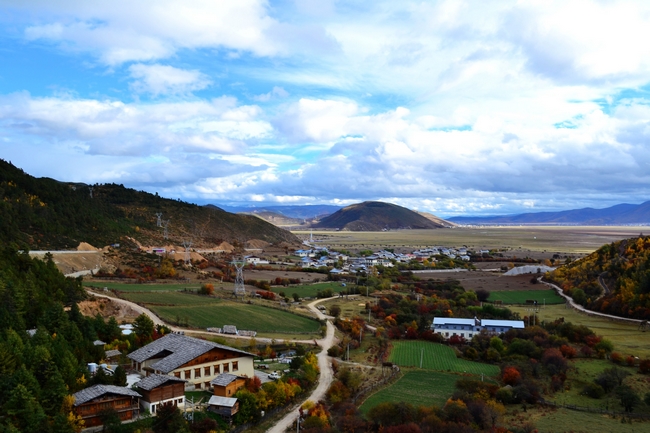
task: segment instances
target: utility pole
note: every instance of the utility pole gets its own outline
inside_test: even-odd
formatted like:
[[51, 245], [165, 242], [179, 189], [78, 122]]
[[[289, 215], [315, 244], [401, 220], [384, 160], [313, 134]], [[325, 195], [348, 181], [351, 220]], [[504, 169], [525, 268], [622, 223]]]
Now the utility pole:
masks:
[[94, 189], [93, 187], [89, 187], [89, 192], [91, 200], [93, 197], [93, 189]]
[[191, 261], [190, 250], [192, 243], [191, 241], [183, 241], [183, 245], [185, 250], [185, 264], [187, 265], [191, 265]]
[[163, 214], [161, 213], [156, 213], [157, 219], [157, 227], [162, 227], [162, 219], [161, 219]]
[[163, 233], [164, 239], [168, 239], [168, 230], [170, 222], [170, 219], [163, 221], [163, 229], [164, 229]]

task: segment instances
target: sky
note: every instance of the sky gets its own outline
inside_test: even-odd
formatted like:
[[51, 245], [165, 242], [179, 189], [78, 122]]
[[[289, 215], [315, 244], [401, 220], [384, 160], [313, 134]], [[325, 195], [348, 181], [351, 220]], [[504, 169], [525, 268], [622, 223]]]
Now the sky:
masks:
[[89, 184], [113, 183], [199, 204], [280, 205], [329, 204], [343, 206], [373, 199], [389, 202], [442, 216], [507, 214], [609, 206], [620, 203], [641, 203], [650, 199], [650, 2], [642, 0], [487, 1], [183, 0], [99, 1], [73, 0], [0, 0], [0, 156], [34, 176]]

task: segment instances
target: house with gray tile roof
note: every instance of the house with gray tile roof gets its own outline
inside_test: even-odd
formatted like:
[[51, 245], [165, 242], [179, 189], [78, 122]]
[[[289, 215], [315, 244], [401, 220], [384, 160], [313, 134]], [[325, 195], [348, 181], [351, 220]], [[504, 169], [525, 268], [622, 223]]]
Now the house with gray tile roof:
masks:
[[123, 421], [133, 419], [139, 415], [139, 398], [143, 396], [130, 388], [111, 385], [105, 385], [97, 384], [72, 394], [75, 399], [73, 409], [77, 415], [83, 419], [86, 427], [92, 427], [101, 425], [100, 413], [106, 409], [111, 408], [115, 410], [119, 418]]
[[216, 343], [179, 334], [169, 334], [127, 355], [131, 360], [131, 367], [144, 376], [155, 374], [168, 375], [187, 380], [186, 389], [210, 389], [210, 381], [220, 374], [225, 373], [231, 373], [246, 377], [254, 377], [253, 361], [254, 355], [244, 351]]
[[143, 396], [140, 400], [140, 404], [143, 409], [148, 411], [155, 416], [160, 405], [169, 403], [182, 409], [185, 407], [185, 386], [186, 380], [168, 375], [153, 374], [142, 379], [134, 385]]

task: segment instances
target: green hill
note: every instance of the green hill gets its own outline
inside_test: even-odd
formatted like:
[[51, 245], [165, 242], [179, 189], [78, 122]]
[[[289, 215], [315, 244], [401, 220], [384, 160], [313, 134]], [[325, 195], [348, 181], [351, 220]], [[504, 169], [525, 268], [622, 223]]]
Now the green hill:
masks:
[[[175, 200], [165, 199], [149, 193], [133, 190], [117, 184], [92, 185], [65, 183], [47, 178], [35, 178], [6, 161], [0, 160], [0, 222], [0, 241], [4, 243], [15, 243], [19, 248], [42, 249], [64, 249], [75, 248], [82, 241], [98, 246], [102, 246], [119, 242], [126, 235], [146, 244], [180, 243], [184, 240], [192, 239], [195, 247], [219, 244], [224, 241], [241, 244], [248, 240], [260, 239], [270, 243], [299, 242], [293, 234], [253, 216], [232, 214], [215, 207], [210, 208]], [[164, 241], [162, 228], [157, 226], [156, 213], [163, 213], [162, 220], [169, 220], [168, 239]]]
[[404, 207], [388, 203], [368, 201], [346, 207], [324, 218], [318, 223], [313, 225], [314, 228], [324, 228], [355, 231], [381, 231], [387, 229], [432, 229], [444, 227], [443, 223], [438, 223]]
[[577, 302], [593, 310], [625, 317], [629, 317], [646, 320], [650, 320], [650, 237], [642, 235], [636, 238], [631, 238], [605, 245], [587, 257], [561, 267], [549, 274], [549, 278], [556, 283]]

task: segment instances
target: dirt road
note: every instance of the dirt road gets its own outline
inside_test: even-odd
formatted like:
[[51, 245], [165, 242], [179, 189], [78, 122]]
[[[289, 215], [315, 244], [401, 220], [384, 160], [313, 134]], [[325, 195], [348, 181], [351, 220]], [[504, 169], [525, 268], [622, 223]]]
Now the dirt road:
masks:
[[292, 424], [298, 416], [298, 409], [305, 401], [309, 400], [316, 402], [323, 399], [327, 390], [330, 386], [333, 380], [333, 371], [331, 365], [331, 360], [326, 351], [335, 343], [334, 331], [334, 327], [329, 318], [319, 311], [315, 306], [319, 303], [328, 299], [320, 299], [307, 305], [316, 315], [320, 319], [327, 319], [327, 332], [325, 337], [317, 342], [322, 349], [321, 352], [317, 355], [319, 364], [320, 374], [318, 386], [308, 397], [303, 400], [281, 419], [277, 422], [275, 426], [268, 430], [267, 433], [284, 433]]

